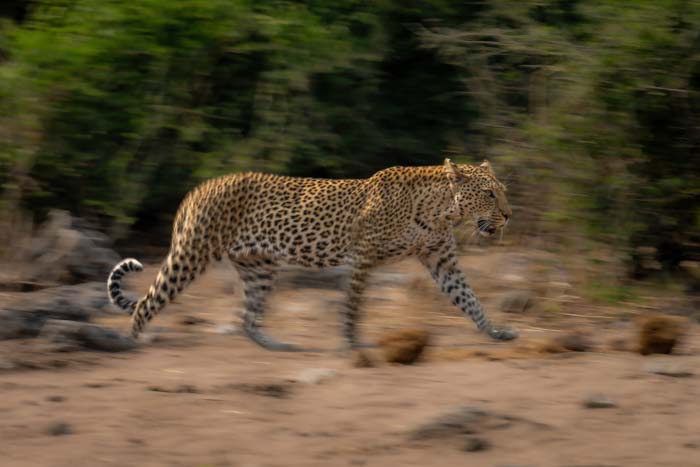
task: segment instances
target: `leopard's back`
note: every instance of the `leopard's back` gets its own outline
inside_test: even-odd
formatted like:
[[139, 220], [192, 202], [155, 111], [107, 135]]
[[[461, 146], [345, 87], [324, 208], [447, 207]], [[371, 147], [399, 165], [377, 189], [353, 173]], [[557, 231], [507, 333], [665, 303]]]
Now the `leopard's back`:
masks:
[[215, 179], [195, 189], [182, 204], [177, 216], [173, 233], [173, 243], [186, 243], [189, 249], [199, 249], [208, 254], [228, 254], [234, 256], [270, 256], [280, 261], [305, 266], [321, 267], [338, 265], [344, 261], [351, 242], [353, 227], [366, 196], [367, 180], [335, 180], [300, 178], [254, 173], [245, 173]]

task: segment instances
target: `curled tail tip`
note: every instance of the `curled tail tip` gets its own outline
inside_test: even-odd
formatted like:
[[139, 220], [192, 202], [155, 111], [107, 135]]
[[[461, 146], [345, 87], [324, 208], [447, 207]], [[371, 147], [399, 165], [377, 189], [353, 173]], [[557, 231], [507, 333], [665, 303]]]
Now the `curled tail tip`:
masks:
[[130, 272], [139, 271], [143, 271], [143, 266], [138, 260], [131, 258], [127, 258], [127, 259], [120, 261], [113, 269], [108, 278], [107, 285], [109, 298], [112, 304], [132, 314], [135, 307], [136, 301], [125, 296], [122, 291], [121, 285], [121, 281], [124, 275]]
[[137, 260], [133, 258], [128, 258], [123, 260], [115, 266], [115, 270], [119, 268], [123, 269], [126, 271], [143, 271], [143, 265]]

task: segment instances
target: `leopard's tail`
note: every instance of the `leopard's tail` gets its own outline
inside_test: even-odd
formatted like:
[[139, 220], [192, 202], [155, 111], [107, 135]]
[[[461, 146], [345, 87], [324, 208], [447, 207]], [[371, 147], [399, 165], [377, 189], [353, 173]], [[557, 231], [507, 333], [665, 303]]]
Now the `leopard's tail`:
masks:
[[112, 303], [130, 314], [133, 314], [137, 301], [128, 297], [123, 294], [121, 282], [124, 275], [130, 272], [143, 270], [143, 265], [138, 261], [132, 258], [129, 258], [122, 261], [115, 266], [108, 277], [107, 286], [109, 299]]
[[208, 256], [191, 253], [185, 262], [186, 257], [178, 248], [171, 251], [163, 262], [158, 273], [147, 294], [136, 303], [132, 315], [132, 337], [136, 338], [151, 319], [164, 307], [171, 301], [190, 283], [199, 275], [203, 273], [208, 262]]

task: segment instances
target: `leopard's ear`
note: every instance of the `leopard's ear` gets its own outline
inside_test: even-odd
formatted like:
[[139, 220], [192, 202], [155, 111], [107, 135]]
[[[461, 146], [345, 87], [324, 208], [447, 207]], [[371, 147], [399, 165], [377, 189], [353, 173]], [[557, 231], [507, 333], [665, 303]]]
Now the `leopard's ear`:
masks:
[[451, 183], [455, 183], [458, 179], [462, 177], [462, 174], [457, 166], [447, 157], [444, 162], [444, 169], [446, 176]]
[[481, 168], [485, 168], [491, 175], [495, 176], [495, 174], [489, 161], [488, 160], [484, 160], [480, 166]]

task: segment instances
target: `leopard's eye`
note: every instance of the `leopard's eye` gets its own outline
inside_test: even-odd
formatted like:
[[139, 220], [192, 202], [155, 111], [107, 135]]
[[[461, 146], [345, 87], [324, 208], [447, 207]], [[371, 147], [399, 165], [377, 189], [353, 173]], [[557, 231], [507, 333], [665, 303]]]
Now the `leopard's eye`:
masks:
[[493, 191], [489, 191], [489, 197], [491, 198], [495, 198], [495, 195]]

